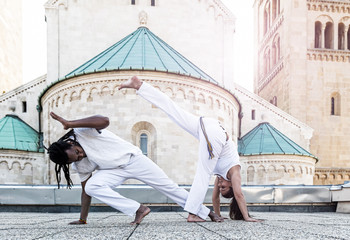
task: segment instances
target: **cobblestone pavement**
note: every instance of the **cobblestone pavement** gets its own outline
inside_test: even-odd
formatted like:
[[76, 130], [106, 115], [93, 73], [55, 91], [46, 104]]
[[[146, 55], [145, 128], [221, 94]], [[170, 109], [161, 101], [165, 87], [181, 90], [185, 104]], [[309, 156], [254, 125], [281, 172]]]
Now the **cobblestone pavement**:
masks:
[[[79, 217], [79, 213], [0, 213], [0, 239], [76, 239], [180, 239], [270, 239], [350, 239], [350, 214], [328, 213], [292, 213], [270, 212], [251, 212], [251, 215], [257, 218], [264, 219], [264, 221], [259, 223], [252, 223], [241, 221], [226, 220], [225, 222], [221, 223], [206, 222], [202, 223], [186, 223], [187, 212], [151, 212], [140, 225], [136, 226], [128, 225], [132, 218], [116, 212], [93, 212], [89, 214], [88, 224], [84, 225], [68, 225], [69, 222], [75, 220]], [[222, 214], [227, 217], [227, 211]]]

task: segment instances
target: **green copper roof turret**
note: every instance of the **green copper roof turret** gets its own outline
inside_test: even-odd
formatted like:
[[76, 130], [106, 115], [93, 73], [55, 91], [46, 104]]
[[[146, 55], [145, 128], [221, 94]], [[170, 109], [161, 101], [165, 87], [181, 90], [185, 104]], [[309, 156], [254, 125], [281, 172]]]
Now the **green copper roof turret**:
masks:
[[146, 27], [141, 27], [110, 47], [65, 76], [64, 78], [70, 78], [79, 75], [102, 71], [123, 70], [149, 70], [174, 73], [184, 75], [191, 76], [212, 82], [217, 83], [216, 81], [188, 60], [165, 42], [155, 35]]
[[39, 140], [39, 133], [27, 124], [16, 115], [7, 115], [0, 120], [0, 149], [19, 150], [35, 152], [43, 151], [39, 148], [38, 144]]
[[241, 156], [252, 155], [276, 154], [299, 155], [308, 156], [317, 159], [316, 157], [304, 149], [294, 142], [268, 123], [261, 123], [241, 138], [238, 143], [238, 151]]

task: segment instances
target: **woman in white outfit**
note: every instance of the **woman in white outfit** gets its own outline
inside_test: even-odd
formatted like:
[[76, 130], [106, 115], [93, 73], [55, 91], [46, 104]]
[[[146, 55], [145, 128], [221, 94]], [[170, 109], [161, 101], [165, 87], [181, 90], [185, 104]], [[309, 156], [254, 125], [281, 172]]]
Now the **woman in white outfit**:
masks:
[[[135, 220], [130, 224], [139, 224], [146, 215], [150, 212], [149, 208], [131, 199], [125, 198], [113, 189], [121, 184], [128, 179], [137, 179], [154, 188], [167, 196], [182, 207], [184, 207], [188, 196], [188, 192], [176, 184], [152, 161], [148, 157], [144, 156], [139, 148], [120, 138], [111, 132], [105, 129], [109, 124], [109, 118], [98, 115], [76, 120], [67, 120], [52, 112], [50, 112], [51, 117], [61, 123], [65, 129], [74, 128], [56, 142], [52, 143], [48, 149], [49, 157], [56, 165], [55, 171], [59, 188], [61, 177], [61, 170], [63, 170], [67, 183], [67, 187], [71, 188], [72, 184], [69, 173], [69, 165], [72, 163], [73, 168], [78, 172], [82, 184], [81, 207], [80, 219], [70, 224], [86, 224], [86, 223], [92, 196], [110, 206], [130, 216], [135, 215]], [[205, 218], [209, 215], [212, 221], [221, 221], [220, 217], [203, 205], [200, 205], [200, 209], [197, 213], [200, 218]]]
[[[214, 174], [220, 177], [220, 182], [225, 181], [229, 184], [232, 189], [240, 211], [245, 221], [259, 221], [249, 216], [244, 196], [241, 189], [241, 181], [239, 157], [233, 142], [228, 136], [225, 130], [216, 119], [199, 117], [185, 111], [174, 103], [167, 95], [156, 89], [149, 84], [141, 81], [138, 77], [134, 76], [120, 86], [119, 89], [128, 88], [136, 89], [138, 94], [146, 100], [155, 105], [163, 111], [177, 124], [192, 135], [199, 140], [199, 158], [196, 172], [192, 186], [184, 209], [190, 213], [188, 219], [193, 219], [195, 215], [200, 216], [199, 213], [207, 191], [211, 175]], [[214, 210], [220, 209], [220, 204], [215, 197], [215, 201], [213, 202]], [[216, 190], [221, 189], [218, 185], [219, 181], [217, 178], [215, 192], [213, 193], [217, 194]]]

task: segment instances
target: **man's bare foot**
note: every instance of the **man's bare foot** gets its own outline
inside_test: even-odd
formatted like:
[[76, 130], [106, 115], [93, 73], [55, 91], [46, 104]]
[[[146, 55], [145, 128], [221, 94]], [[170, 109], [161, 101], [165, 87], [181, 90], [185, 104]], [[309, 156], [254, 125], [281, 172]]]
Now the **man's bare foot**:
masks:
[[140, 224], [144, 217], [148, 215], [150, 213], [151, 209], [143, 205], [140, 205], [139, 209], [136, 212], [135, 220], [129, 224], [132, 224], [130, 225]]
[[216, 214], [215, 212], [211, 211], [208, 216], [210, 217], [211, 221], [216, 222], [223, 222], [224, 220], [224, 218]]
[[196, 215], [189, 213], [187, 220], [187, 222], [204, 222], [207, 221], [203, 219]]
[[124, 82], [119, 86], [118, 90], [120, 90], [124, 88], [132, 88], [137, 90], [141, 87], [142, 83], [142, 81], [136, 76], [134, 76], [128, 79], [128, 80]]

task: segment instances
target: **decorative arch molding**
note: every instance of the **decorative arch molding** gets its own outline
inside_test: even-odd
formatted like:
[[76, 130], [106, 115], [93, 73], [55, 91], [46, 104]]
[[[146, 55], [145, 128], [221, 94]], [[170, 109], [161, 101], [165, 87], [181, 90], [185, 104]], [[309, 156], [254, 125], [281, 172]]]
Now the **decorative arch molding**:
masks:
[[103, 85], [101, 88], [100, 94], [101, 96], [104, 95], [112, 95], [113, 93], [111, 90], [109, 85]]
[[201, 103], [205, 104], [206, 103], [206, 99], [203, 93], [199, 93], [198, 96], [198, 102]]
[[319, 16], [315, 19], [315, 23], [317, 21], [321, 22], [323, 26], [328, 22], [334, 23], [334, 20], [328, 15], [324, 15], [324, 14]]
[[164, 93], [171, 98], [173, 98], [175, 96], [174, 91], [174, 89], [170, 87], [169, 87], [165, 88], [165, 89]]
[[319, 0], [307, 0], [307, 9], [310, 11], [333, 12], [331, 13], [350, 13], [350, 5], [348, 2], [344, 2], [336, 1], [332, 2], [328, 1], [322, 2]]
[[344, 16], [346, 17], [342, 17], [339, 21], [339, 23], [343, 23], [345, 26], [349, 26], [350, 24], [350, 16]]
[[70, 102], [78, 100], [80, 100], [80, 98], [77, 92], [78, 91], [73, 90], [70, 95]]
[[242, 179], [243, 183], [252, 184], [313, 184], [313, 171], [315, 164], [315, 159], [310, 157], [303, 156], [289, 155], [255, 155], [253, 156], [240, 156], [242, 167], [242, 174], [243, 178]]
[[339, 62], [350, 62], [350, 52], [339, 50], [319, 49], [308, 49], [307, 52], [307, 59], [311, 61], [320, 61]]
[[214, 15], [212, 15], [215, 19], [217, 15], [216, 11], [217, 11], [215, 7], [213, 6], [215, 5], [209, 5], [206, 10], [209, 14], [209, 15], [212, 14]]
[[349, 181], [350, 179], [350, 169], [348, 168], [341, 168], [337, 169], [331, 168], [333, 169], [327, 168], [316, 168], [315, 170], [314, 181], [314, 185], [320, 185], [339, 184], [344, 184], [344, 181]]
[[5, 161], [7, 160], [0, 160], [0, 164], [6, 165], [8, 170], [11, 171], [14, 167], [15, 165], [19, 166], [20, 171], [21, 170], [23, 170], [27, 167], [25, 166], [31, 166], [32, 169], [33, 167], [33, 166], [31, 162], [15, 160]]

